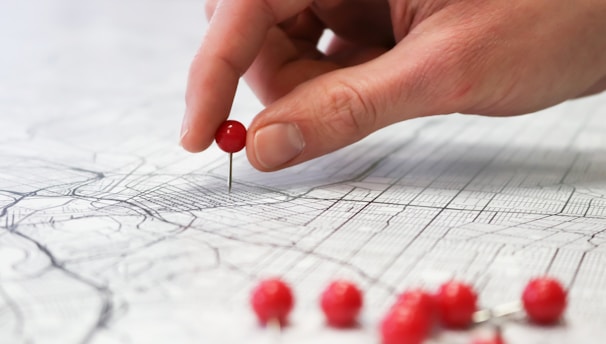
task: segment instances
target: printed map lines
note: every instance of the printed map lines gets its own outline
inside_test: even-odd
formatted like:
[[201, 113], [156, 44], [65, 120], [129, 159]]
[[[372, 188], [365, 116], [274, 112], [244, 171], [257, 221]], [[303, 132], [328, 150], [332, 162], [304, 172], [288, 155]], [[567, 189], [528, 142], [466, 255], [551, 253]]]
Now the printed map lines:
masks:
[[106, 287], [89, 280], [65, 267], [63, 263], [59, 262], [48, 248], [36, 240], [29, 236], [22, 233], [17, 230], [12, 233], [33, 243], [49, 260], [52, 268], [62, 272], [71, 279], [86, 285], [96, 290], [98, 296], [102, 303], [101, 308], [98, 313], [98, 318], [92, 329], [91, 327], [87, 332], [83, 339], [83, 342], [88, 342], [94, 335], [97, 330], [106, 326], [112, 315], [113, 309], [113, 305], [111, 301], [112, 292]]

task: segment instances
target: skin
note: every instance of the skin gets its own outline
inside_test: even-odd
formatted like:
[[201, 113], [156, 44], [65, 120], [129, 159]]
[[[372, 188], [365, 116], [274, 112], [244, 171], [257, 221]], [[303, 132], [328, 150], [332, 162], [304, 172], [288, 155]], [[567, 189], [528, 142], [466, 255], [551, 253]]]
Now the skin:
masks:
[[[266, 107], [254, 118], [247, 135], [247, 156], [252, 166], [263, 171], [273, 171], [297, 164], [336, 150], [359, 140], [382, 127], [411, 118], [455, 112], [496, 116], [518, 115], [533, 112], [573, 98], [606, 90], [606, 1], [597, 0], [317, 0], [208, 0], [205, 8], [211, 23], [191, 66], [186, 97], [187, 108], [182, 129], [181, 145], [190, 152], [203, 151], [212, 143], [216, 129], [228, 117], [238, 81], [242, 75]], [[331, 29], [336, 35], [326, 52], [317, 51], [317, 43], [325, 28]]]

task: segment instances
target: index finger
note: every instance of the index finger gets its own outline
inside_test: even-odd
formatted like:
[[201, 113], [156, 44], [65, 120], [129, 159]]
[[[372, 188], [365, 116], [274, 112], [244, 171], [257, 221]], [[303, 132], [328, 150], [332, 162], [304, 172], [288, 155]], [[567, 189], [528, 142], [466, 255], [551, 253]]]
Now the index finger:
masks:
[[314, 0], [222, 0], [218, 4], [210, 21], [207, 32], [190, 68], [186, 97], [186, 111], [181, 131], [181, 144], [187, 151], [196, 152], [204, 150], [211, 144], [216, 130], [229, 114], [239, 79], [252, 63], [263, 45], [267, 33], [272, 26], [302, 11], [311, 4]]

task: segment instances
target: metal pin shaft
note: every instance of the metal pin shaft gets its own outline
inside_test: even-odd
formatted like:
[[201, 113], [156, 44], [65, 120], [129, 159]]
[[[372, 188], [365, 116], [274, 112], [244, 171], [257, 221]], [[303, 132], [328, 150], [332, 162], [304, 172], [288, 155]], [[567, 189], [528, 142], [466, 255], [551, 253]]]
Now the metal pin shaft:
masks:
[[228, 184], [228, 193], [231, 193], [232, 185], [232, 177], [233, 159], [233, 153], [229, 153], [229, 165]]
[[273, 338], [271, 343], [278, 344], [281, 342], [282, 325], [280, 322], [277, 318], [272, 318], [266, 323], [269, 328]]
[[475, 312], [473, 316], [473, 322], [476, 324], [488, 321], [496, 318], [500, 318], [508, 316], [519, 312], [523, 309], [522, 304], [518, 301], [500, 305], [491, 309], [486, 309], [480, 310]]

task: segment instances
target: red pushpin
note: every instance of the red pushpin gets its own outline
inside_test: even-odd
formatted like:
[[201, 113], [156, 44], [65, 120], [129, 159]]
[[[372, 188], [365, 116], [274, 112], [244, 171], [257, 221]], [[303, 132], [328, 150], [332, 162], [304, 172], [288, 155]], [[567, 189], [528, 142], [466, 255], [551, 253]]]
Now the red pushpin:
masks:
[[401, 305], [404, 305], [413, 307], [417, 307], [424, 312], [431, 318], [433, 319], [435, 315], [435, 303], [434, 296], [428, 292], [422, 289], [412, 289], [406, 291], [399, 295], [395, 303], [394, 307]]
[[526, 286], [521, 296], [520, 300], [497, 306], [491, 309], [485, 309], [475, 312], [473, 317], [476, 324], [492, 320], [492, 319], [505, 317], [513, 314], [517, 314], [523, 310], [525, 311], [528, 317], [532, 322], [543, 325], [551, 325], [557, 322], [562, 316], [565, 310], [567, 303], [567, 293], [560, 283], [555, 279], [549, 277], [533, 278]]
[[328, 325], [335, 327], [346, 327], [353, 326], [362, 307], [363, 303], [363, 299], [361, 291], [352, 283], [342, 280], [338, 280], [331, 283], [322, 294], [321, 299], [321, 307], [325, 315]]
[[251, 298], [251, 304], [253, 309], [256, 314], [259, 321], [262, 325], [266, 325], [272, 322], [277, 322], [279, 326], [283, 326], [287, 324], [288, 316], [294, 304], [294, 298], [291, 289], [286, 283], [281, 280], [276, 278], [264, 280], [252, 291]]
[[435, 297], [439, 319], [443, 326], [450, 328], [465, 328], [471, 325], [473, 321], [474, 314], [477, 308], [477, 295], [471, 286], [467, 284], [455, 281], [450, 281], [441, 285]]
[[238, 152], [244, 148], [246, 143], [246, 128], [240, 122], [232, 120], [227, 120], [219, 127], [215, 135], [215, 141], [221, 149], [229, 154], [229, 164], [228, 187], [228, 191], [231, 192], [232, 184], [232, 154]]
[[505, 344], [505, 341], [502, 335], [501, 327], [497, 326], [494, 333], [491, 337], [483, 338], [477, 338], [472, 341], [472, 344]]
[[566, 291], [558, 281], [552, 278], [546, 277], [532, 279], [527, 285], [522, 296], [522, 300], [524, 308], [529, 318], [534, 322], [540, 324], [547, 325], [556, 323], [561, 317], [566, 307], [567, 301]]
[[496, 337], [486, 338], [480, 338], [476, 339], [471, 343], [474, 344], [505, 344], [504, 339], [503, 341], [502, 337], [494, 336]]
[[431, 315], [427, 313], [427, 309], [420, 304], [408, 303], [403, 303], [399, 304], [395, 304], [388, 312], [381, 323], [380, 331], [382, 344], [421, 344], [429, 335], [432, 325]]

